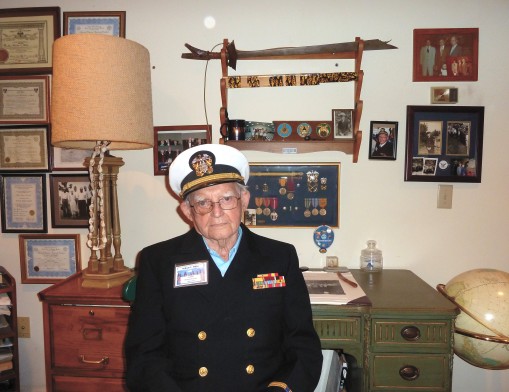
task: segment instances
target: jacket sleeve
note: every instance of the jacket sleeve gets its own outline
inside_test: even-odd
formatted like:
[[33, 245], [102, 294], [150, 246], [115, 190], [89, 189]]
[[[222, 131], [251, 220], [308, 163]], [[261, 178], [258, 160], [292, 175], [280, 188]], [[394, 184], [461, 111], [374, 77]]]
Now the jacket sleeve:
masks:
[[127, 384], [131, 392], [160, 392], [180, 392], [181, 390], [170, 374], [171, 363], [166, 352], [165, 337], [165, 322], [163, 311], [161, 281], [151, 261], [154, 257], [149, 250], [145, 249], [140, 253], [139, 268], [136, 287], [136, 296], [133, 302], [125, 344], [125, 351], [127, 370]]

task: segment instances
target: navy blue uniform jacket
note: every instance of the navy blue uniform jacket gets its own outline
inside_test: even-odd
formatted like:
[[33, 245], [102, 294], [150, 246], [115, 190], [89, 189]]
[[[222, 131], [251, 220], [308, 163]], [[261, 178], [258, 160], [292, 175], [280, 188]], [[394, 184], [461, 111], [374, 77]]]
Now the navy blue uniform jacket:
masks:
[[[254, 392], [283, 389], [266, 388], [271, 381], [285, 382], [295, 392], [313, 392], [320, 377], [322, 357], [319, 339], [313, 326], [308, 292], [299, 266], [296, 251], [292, 245], [259, 236], [242, 225], [243, 234], [237, 253], [224, 277], [211, 259], [202, 238], [194, 229], [183, 235], [145, 248], [140, 255], [136, 297], [133, 304], [125, 346], [127, 365], [127, 382], [131, 391], [238, 392]], [[198, 260], [209, 260], [208, 284], [174, 288], [175, 264]], [[252, 278], [268, 273], [277, 273], [285, 278], [286, 286], [254, 290]]]

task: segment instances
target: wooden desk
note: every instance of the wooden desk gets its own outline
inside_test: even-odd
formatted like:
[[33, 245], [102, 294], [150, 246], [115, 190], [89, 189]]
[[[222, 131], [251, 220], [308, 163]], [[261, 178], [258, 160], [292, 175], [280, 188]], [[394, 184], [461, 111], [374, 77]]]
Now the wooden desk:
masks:
[[[409, 270], [385, 270], [380, 273], [365, 273], [354, 269], [353, 274], [371, 301], [372, 306], [346, 305], [337, 306], [313, 305], [314, 324], [321, 338], [323, 349], [341, 349], [349, 356], [350, 376], [347, 386], [348, 392], [401, 391], [440, 392], [451, 391], [453, 327], [457, 311], [454, 305]], [[121, 287], [100, 290], [81, 287], [81, 274], [79, 273], [39, 293], [43, 306], [47, 391], [86, 392], [105, 390], [112, 392], [125, 392], [125, 361], [123, 355], [123, 346], [130, 306], [121, 299]]]

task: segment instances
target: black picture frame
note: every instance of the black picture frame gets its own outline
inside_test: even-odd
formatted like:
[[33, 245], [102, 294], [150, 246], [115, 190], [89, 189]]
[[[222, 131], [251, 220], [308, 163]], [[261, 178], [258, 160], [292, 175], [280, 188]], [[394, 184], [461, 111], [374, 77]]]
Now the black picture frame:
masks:
[[[368, 158], [376, 160], [396, 160], [397, 153], [398, 133], [398, 122], [394, 121], [371, 121], [370, 124], [369, 154]], [[386, 132], [386, 140], [380, 145], [380, 132]]]
[[89, 223], [89, 206], [92, 195], [90, 185], [90, 178], [88, 174], [52, 174], [49, 176], [50, 184], [51, 218], [53, 228], [75, 228], [79, 227], [84, 228], [88, 227]]
[[405, 174], [405, 181], [436, 182], [454, 182], [481, 183], [484, 119], [484, 107], [478, 106], [449, 106], [445, 107], [429, 106], [407, 106], [407, 120]]

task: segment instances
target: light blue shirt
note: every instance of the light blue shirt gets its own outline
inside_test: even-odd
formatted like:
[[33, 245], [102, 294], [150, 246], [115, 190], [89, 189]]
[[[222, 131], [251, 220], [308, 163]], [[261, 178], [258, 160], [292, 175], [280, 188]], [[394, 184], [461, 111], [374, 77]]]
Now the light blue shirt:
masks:
[[236, 242], [229, 252], [228, 260], [224, 261], [219, 255], [219, 254], [210, 248], [204, 238], [202, 237], [207, 248], [214, 262], [220, 271], [223, 278], [232, 261], [235, 256], [242, 237], [242, 231], [240, 227], [238, 229], [238, 237]]

